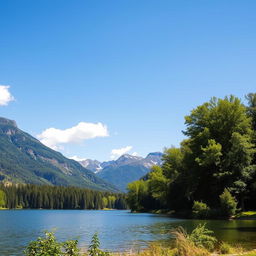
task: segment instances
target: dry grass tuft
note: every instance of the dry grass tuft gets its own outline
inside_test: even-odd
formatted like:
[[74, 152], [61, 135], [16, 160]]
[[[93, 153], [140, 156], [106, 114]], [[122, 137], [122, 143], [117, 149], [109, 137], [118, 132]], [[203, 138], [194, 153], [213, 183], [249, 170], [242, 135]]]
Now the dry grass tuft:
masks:
[[206, 256], [210, 255], [209, 251], [206, 250], [206, 249], [199, 247], [198, 247], [190, 240], [188, 235], [186, 231], [181, 227], [178, 228], [172, 231], [172, 233], [174, 236], [176, 241], [176, 245], [177, 251], [175, 256]]

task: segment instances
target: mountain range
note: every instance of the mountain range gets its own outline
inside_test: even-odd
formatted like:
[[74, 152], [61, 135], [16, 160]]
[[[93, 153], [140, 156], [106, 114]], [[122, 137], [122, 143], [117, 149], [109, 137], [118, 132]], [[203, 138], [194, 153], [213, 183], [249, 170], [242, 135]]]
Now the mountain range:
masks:
[[60, 185], [65, 186], [75, 186], [101, 190], [118, 191], [118, 189], [114, 186], [105, 181], [91, 171], [85, 168], [76, 161], [66, 158], [62, 154], [47, 147], [35, 138], [18, 128], [16, 122], [5, 118], [0, 118], [0, 182], [11, 183], [21, 183], [44, 184]]
[[148, 173], [154, 165], [162, 165], [162, 157], [163, 153], [159, 152], [153, 152], [155, 153], [150, 153], [144, 158], [142, 157], [125, 154], [120, 157], [116, 160], [108, 161], [102, 163], [96, 160], [87, 159], [79, 162], [82, 166], [92, 171], [99, 177], [112, 184], [119, 189], [126, 192], [127, 185], [131, 182], [139, 179]]

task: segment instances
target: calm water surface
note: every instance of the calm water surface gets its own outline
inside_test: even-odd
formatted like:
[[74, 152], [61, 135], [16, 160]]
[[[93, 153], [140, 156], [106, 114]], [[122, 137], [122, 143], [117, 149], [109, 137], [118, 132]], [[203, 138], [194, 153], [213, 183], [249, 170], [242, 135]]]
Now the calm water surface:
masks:
[[[0, 211], [0, 255], [21, 255], [25, 245], [30, 241], [36, 239], [39, 235], [43, 235], [43, 230], [55, 230], [57, 238], [61, 240], [74, 239], [79, 239], [81, 247], [87, 247], [93, 234], [98, 231], [101, 242], [101, 247], [113, 251], [117, 251], [142, 248], [152, 241], [161, 241], [169, 244], [172, 238], [170, 234], [171, 229], [180, 225], [184, 227], [189, 231], [193, 229], [200, 221], [175, 219], [166, 216], [143, 213], [133, 214], [128, 211], [114, 211], [72, 210], [10, 210], [8, 211]], [[215, 231], [215, 235], [220, 239], [233, 243], [238, 243], [250, 248], [256, 248], [256, 221], [249, 220], [245, 221], [238, 220], [236, 221], [207, 221], [207, 227]]]

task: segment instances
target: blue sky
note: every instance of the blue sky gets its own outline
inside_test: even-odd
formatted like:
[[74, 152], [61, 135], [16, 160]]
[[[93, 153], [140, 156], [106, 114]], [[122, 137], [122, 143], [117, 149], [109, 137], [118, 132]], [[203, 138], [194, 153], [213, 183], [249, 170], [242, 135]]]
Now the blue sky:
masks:
[[256, 62], [256, 1], [217, 0], [169, 1], [133, 0], [111, 1], [83, 0], [79, 1], [41, 0], [33, 1], [5, 0], [0, 2], [0, 85], [10, 85], [9, 90], [15, 99], [6, 106], [0, 106], [0, 115], [17, 121], [20, 128], [36, 136], [49, 128], [57, 129], [57, 136], [61, 136], [61, 131], [73, 127], [77, 128], [78, 123], [102, 124], [101, 136], [91, 135], [96, 138], [87, 139], [86, 135], [57, 145], [59, 150], [65, 155], [104, 160], [110, 159], [112, 149], [131, 147], [130, 153], [136, 152], [143, 156], [152, 151], [160, 151], [165, 147], [176, 145], [183, 139], [184, 118], [193, 108], [214, 96], [221, 97], [232, 94], [242, 98], [249, 92], [255, 92], [256, 86], [255, 66]]

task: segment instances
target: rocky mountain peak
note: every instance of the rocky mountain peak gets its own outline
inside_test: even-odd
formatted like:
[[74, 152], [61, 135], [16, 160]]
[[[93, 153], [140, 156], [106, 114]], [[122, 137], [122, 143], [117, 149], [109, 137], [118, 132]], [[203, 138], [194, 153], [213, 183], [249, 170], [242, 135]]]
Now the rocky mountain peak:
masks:
[[129, 164], [139, 161], [144, 158], [140, 157], [127, 154], [123, 154], [125, 155], [120, 156], [115, 162], [116, 165], [120, 165]]
[[101, 163], [95, 160], [88, 159], [79, 163], [84, 166], [88, 169], [94, 172], [98, 176], [103, 179], [113, 184], [121, 190], [126, 191], [127, 184], [135, 180], [137, 180], [144, 176], [151, 170], [152, 166], [156, 165], [160, 166], [162, 163], [162, 157], [163, 153], [159, 152], [154, 152], [148, 154], [145, 158], [138, 156], [134, 156], [129, 154], [125, 154], [121, 156], [116, 160], [106, 161]]
[[0, 125], [5, 125], [12, 126], [16, 128], [17, 128], [17, 125], [15, 121], [13, 120], [11, 120], [6, 118], [0, 117]]
[[84, 167], [90, 170], [92, 170], [96, 173], [100, 171], [102, 169], [101, 164], [100, 162], [96, 160], [95, 160], [88, 159], [84, 160], [78, 162]]
[[146, 157], [147, 158], [158, 157], [162, 157], [163, 155], [163, 153], [161, 152], [151, 152], [153, 153], [149, 153]]

